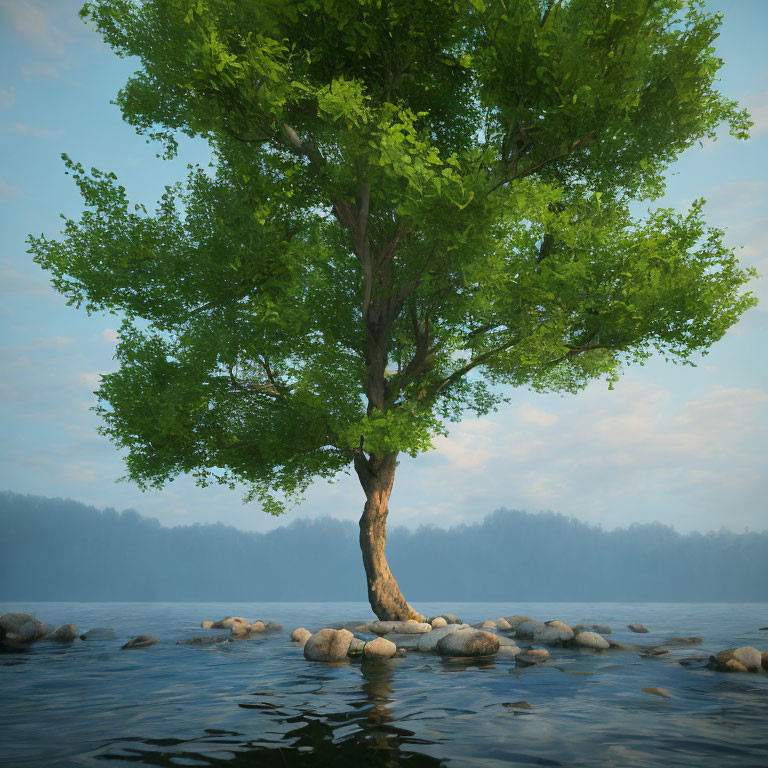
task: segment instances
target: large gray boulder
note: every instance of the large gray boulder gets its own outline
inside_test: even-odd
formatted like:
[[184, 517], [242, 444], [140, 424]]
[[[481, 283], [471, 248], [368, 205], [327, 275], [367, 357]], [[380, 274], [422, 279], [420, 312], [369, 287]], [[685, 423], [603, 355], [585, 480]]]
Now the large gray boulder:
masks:
[[710, 666], [723, 671], [742, 671], [757, 672], [761, 670], [762, 666], [762, 659], [760, 651], [750, 646], [740, 647], [741, 648], [723, 650], [710, 658]]
[[566, 633], [571, 639], [574, 636], [575, 632], [569, 625], [559, 620], [553, 620], [545, 623], [547, 627], [554, 627], [559, 629]]
[[325, 628], [310, 636], [304, 645], [304, 655], [307, 660], [315, 661], [330, 662], [342, 661], [346, 658], [349, 647], [354, 635], [346, 629], [334, 630]]
[[587, 631], [583, 631], [575, 635], [573, 639], [573, 645], [582, 648], [587, 648], [595, 650], [607, 650], [610, 646], [609, 642], [603, 637], [595, 632]]
[[450, 633], [441, 639], [437, 645], [437, 652], [442, 655], [449, 656], [486, 656], [495, 654], [499, 649], [499, 639], [495, 634], [474, 629]]
[[520, 639], [534, 639], [546, 629], [546, 625], [536, 620], [529, 619], [520, 623], [516, 626], [515, 633], [516, 637]]
[[413, 620], [403, 621], [383, 621], [377, 620], [366, 625], [365, 631], [378, 635], [385, 635], [390, 633], [405, 634], [420, 634], [432, 631], [432, 626], [427, 623], [417, 622]]
[[38, 639], [46, 634], [44, 626], [41, 622], [31, 615], [23, 613], [7, 613], [0, 617], [0, 642], [13, 645], [30, 643]]
[[159, 642], [157, 637], [149, 635], [140, 635], [133, 638], [123, 645], [121, 649], [135, 649], [151, 647]]
[[76, 625], [70, 623], [59, 626], [55, 631], [48, 635], [46, 639], [49, 639], [60, 642], [70, 642], [78, 637], [78, 629]]
[[570, 629], [565, 630], [557, 626], [546, 626], [542, 631], [535, 635], [535, 639], [539, 643], [553, 647], [561, 646], [573, 638], [573, 633]]
[[535, 621], [530, 616], [524, 615], [513, 615], [511, 616], [504, 617], [506, 621], [510, 626], [511, 629], [515, 629], [518, 625], [526, 621]]
[[411, 648], [420, 652], [436, 652], [438, 644], [443, 638], [453, 633], [471, 631], [472, 629], [468, 624], [449, 624], [444, 627], [436, 628], [432, 632], [424, 634], [414, 638], [414, 642], [399, 645], [402, 647]]

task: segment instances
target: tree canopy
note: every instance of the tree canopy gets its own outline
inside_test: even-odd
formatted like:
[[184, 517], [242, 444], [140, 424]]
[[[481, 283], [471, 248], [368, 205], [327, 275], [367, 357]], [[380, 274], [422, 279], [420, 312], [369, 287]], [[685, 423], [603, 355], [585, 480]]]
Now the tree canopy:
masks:
[[136, 57], [141, 67], [116, 97], [125, 120], [174, 155], [179, 133], [209, 141], [213, 168], [191, 167], [186, 183], [169, 185], [153, 213], [132, 204], [115, 176], [64, 157], [86, 204], [80, 220], [67, 220], [60, 240], [30, 236], [30, 249], [71, 304], [122, 313], [117, 371], [104, 376], [98, 392], [105, 433], [127, 452], [128, 476], [144, 486], [160, 486], [180, 473], [193, 473], [199, 482], [244, 483], [274, 513], [282, 508], [272, 492], [298, 493], [315, 477], [333, 478], [359, 455], [417, 454], [467, 410], [485, 415], [518, 385], [545, 391], [576, 391], [598, 377], [614, 380], [624, 365], [658, 353], [683, 363], [718, 340], [755, 300], [743, 288], [752, 273], [740, 267], [722, 232], [705, 224], [700, 199], [684, 215], [665, 208], [636, 219], [629, 204], [661, 196], [666, 168], [683, 151], [727, 123], [733, 136], [746, 139], [750, 117], [716, 90], [718, 15], [681, 0], [95, 0], [81, 10], [119, 56]]

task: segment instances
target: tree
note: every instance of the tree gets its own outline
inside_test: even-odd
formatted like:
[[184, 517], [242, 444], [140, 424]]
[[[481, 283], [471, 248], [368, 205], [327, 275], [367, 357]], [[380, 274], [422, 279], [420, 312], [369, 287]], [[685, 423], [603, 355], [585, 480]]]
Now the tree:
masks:
[[677, 155], [727, 122], [732, 135], [746, 139], [750, 117], [714, 88], [719, 61], [712, 46], [721, 18], [681, 0], [147, 0], [94, 0], [81, 10], [120, 56], [136, 56], [142, 65], [116, 98], [126, 120], [174, 155], [178, 133], [208, 140], [213, 170], [192, 166], [186, 183], [167, 187], [154, 214], [130, 203], [116, 177], [65, 158], [87, 206], [79, 221], [67, 220], [60, 241], [30, 236], [30, 250], [71, 304], [122, 313], [117, 372], [103, 376], [98, 393], [104, 433], [127, 452], [127, 475], [143, 487], [159, 487], [180, 473], [192, 473], [199, 483], [241, 484], [273, 514], [317, 477], [329, 479], [353, 465], [366, 496], [359, 535], [372, 607], [381, 619], [419, 618], [399, 590], [385, 559], [386, 517], [399, 453], [418, 454], [468, 410], [484, 415], [504, 402], [511, 387], [575, 392], [597, 377], [615, 380], [623, 366], [659, 353], [682, 363], [717, 340], [755, 300], [742, 289], [752, 273], [740, 267], [719, 230], [705, 226], [700, 200], [683, 216], [663, 208], [634, 219], [629, 204], [661, 196], [664, 170]]

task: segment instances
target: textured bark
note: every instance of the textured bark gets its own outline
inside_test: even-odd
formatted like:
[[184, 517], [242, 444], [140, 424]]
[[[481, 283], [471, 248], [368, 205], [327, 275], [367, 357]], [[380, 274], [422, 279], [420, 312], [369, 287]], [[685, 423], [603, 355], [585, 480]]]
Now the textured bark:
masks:
[[381, 620], [414, 620], [423, 621], [424, 617], [412, 608], [405, 599], [389, 567], [385, 556], [386, 528], [389, 501], [394, 479], [396, 464], [396, 453], [368, 459], [361, 452], [355, 459], [355, 468], [366, 496], [366, 502], [360, 522], [360, 543], [367, 580], [369, 601], [374, 614]]

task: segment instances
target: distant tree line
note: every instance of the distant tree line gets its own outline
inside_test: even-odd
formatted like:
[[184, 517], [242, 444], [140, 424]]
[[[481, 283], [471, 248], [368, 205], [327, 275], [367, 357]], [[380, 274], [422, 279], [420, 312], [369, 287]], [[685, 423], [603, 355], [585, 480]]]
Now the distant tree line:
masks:
[[[332, 519], [300, 520], [265, 534], [244, 532], [221, 524], [166, 527], [133, 511], [98, 510], [77, 502], [2, 492], [0, 496], [0, 599], [10, 601], [365, 601], [366, 595], [360, 572], [357, 525]], [[416, 601], [690, 601], [739, 602], [764, 601], [768, 574], [768, 531], [737, 534], [727, 531], [683, 534], [658, 523], [607, 531], [561, 515], [500, 509], [478, 523], [445, 529], [430, 527], [392, 529], [387, 546], [390, 564], [404, 590]]]

